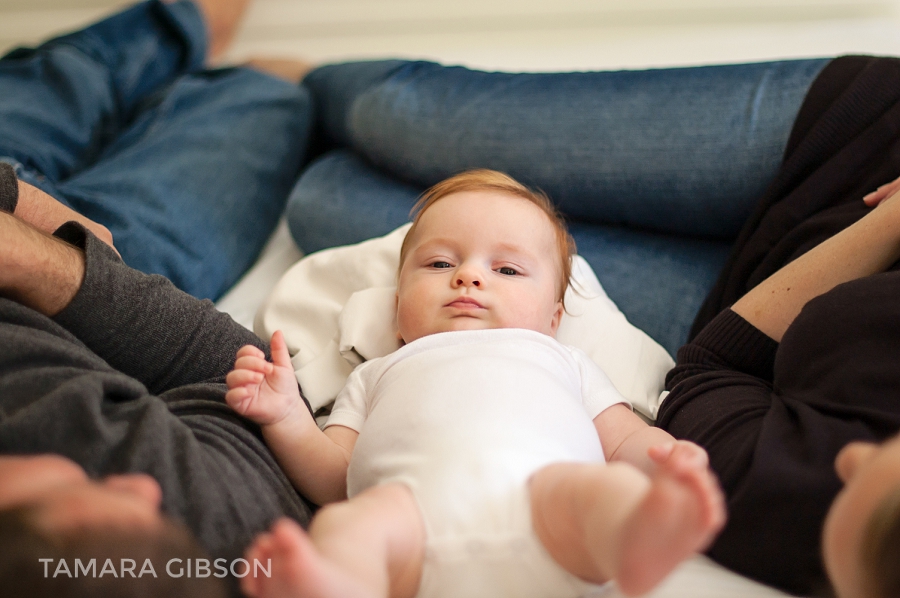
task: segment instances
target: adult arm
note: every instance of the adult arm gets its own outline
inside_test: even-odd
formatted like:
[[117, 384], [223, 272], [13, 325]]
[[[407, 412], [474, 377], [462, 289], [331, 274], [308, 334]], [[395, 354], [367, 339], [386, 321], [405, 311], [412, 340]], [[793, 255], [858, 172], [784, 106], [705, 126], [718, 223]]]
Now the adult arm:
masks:
[[205, 381], [223, 382], [232, 365], [237, 350], [244, 345], [253, 345], [268, 353], [268, 346], [250, 331], [233, 321], [231, 317], [216, 310], [211, 301], [197, 299], [179, 290], [167, 279], [161, 276], [144, 274], [126, 266], [103, 244], [80, 227], [69, 227], [64, 238], [85, 249], [85, 280], [68, 306], [53, 318], [116, 369], [141, 381], [154, 394], [185, 385]]
[[[72, 458], [93, 477], [140, 470], [153, 476], [163, 488], [163, 511], [190, 526], [214, 557], [237, 558], [254, 535], [267, 528], [275, 518], [288, 515], [304, 523], [310, 514], [265, 446], [256, 427], [230, 411], [224, 403], [225, 385], [200, 383], [172, 389], [158, 397], [149, 394], [145, 385], [114, 369], [70, 333], [29, 305], [51, 314], [80, 292], [92, 251], [88, 243], [88, 261], [80, 249], [36, 231], [7, 214], [0, 214], [0, 295], [14, 295], [16, 300], [0, 299], [0, 453], [27, 454], [54, 453]], [[106, 246], [94, 239], [96, 243], [118, 263]], [[28, 259], [25, 268], [18, 258], [24, 254]]]
[[0, 250], [0, 295], [10, 298], [45, 315], [54, 316], [66, 307], [81, 287], [85, 274], [85, 262], [83, 252], [59, 239], [50, 236], [6, 213], [0, 211], [0, 239], [2, 243]]
[[829, 291], [840, 284], [881, 272], [900, 259], [900, 194], [896, 194], [882, 202], [879, 206], [864, 217], [779, 270], [754, 288], [732, 306], [732, 310], [774, 340], [780, 342], [785, 332], [807, 302]]
[[113, 250], [80, 225], [70, 223], [63, 226], [51, 237], [6, 214], [0, 214], [2, 270], [0, 277], [0, 293], [53, 318], [114, 368], [142, 382], [154, 395], [186, 384], [204, 381], [222, 381], [230, 369], [237, 351], [243, 345], [251, 344], [266, 352], [269, 347], [256, 336], [216, 310], [211, 302], [198, 300], [178, 290], [164, 277], [143, 274], [124, 265]]

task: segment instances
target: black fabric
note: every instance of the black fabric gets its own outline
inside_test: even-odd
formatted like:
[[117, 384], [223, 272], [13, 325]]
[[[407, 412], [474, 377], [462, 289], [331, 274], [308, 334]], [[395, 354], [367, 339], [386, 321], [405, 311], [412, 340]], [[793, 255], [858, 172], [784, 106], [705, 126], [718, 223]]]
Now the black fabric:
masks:
[[827, 583], [821, 558], [820, 536], [825, 515], [841, 485], [834, 471], [834, 456], [851, 440], [880, 441], [900, 430], [900, 313], [897, 309], [900, 273], [893, 271], [844, 284], [809, 303], [788, 329], [779, 345], [727, 308], [750, 289], [790, 261], [868, 213], [861, 196], [900, 175], [900, 59], [849, 57], [833, 60], [814, 83], [799, 113], [781, 171], [741, 234], [723, 273], [696, 320], [693, 340], [679, 351], [677, 364], [666, 379], [670, 393], [660, 409], [657, 424], [677, 437], [694, 440], [706, 448], [728, 498], [729, 522], [708, 553], [717, 561], [743, 574], [796, 594], [825, 594]]
[[900, 429], [900, 368], [895, 367], [900, 354], [900, 323], [895, 298], [900, 290], [900, 273], [894, 272], [846, 284], [810, 303], [788, 330], [780, 346], [730, 310], [719, 315], [693, 342], [679, 350], [677, 366], [668, 374], [667, 387], [671, 391], [660, 409], [657, 424], [679, 438], [688, 438], [705, 447], [727, 496], [729, 521], [708, 554], [725, 566], [760, 581], [800, 595], [823, 594], [827, 583], [821, 559], [820, 535], [825, 515], [841, 484], [832, 467], [838, 451], [851, 440], [881, 441]]
[[0, 211], [4, 211], [8, 213], [13, 213], [16, 207], [18, 199], [18, 183], [14, 168], [10, 165], [0, 161]]
[[742, 230], [716, 284], [695, 319], [690, 336], [694, 337], [717, 315], [782, 266], [862, 217], [869, 210], [861, 200], [865, 194], [900, 176], [900, 60], [894, 58], [842, 57], [830, 62], [813, 83], [797, 117], [781, 168]]
[[224, 376], [232, 367], [236, 350], [245, 343], [267, 348], [259, 339], [205, 301], [199, 301], [179, 291], [163, 277], [145, 275], [125, 266], [107, 246], [77, 225], [65, 225], [56, 234], [86, 251], [86, 276], [80, 292], [55, 321], [11, 301], [0, 298], [0, 454], [58, 453], [76, 461], [92, 476], [135, 471], [146, 472], [158, 480], [163, 490], [163, 511], [189, 526], [214, 558], [236, 559], [256, 535], [283, 514], [307, 524], [311, 512], [309, 506], [298, 496], [264, 444], [258, 427], [233, 413], [224, 402]]

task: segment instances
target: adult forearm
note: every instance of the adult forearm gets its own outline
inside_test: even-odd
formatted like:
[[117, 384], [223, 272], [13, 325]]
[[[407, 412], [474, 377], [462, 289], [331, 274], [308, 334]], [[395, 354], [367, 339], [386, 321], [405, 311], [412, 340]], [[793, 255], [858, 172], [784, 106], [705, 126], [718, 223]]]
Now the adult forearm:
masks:
[[900, 259], [900, 196], [895, 195], [863, 218], [784, 267], [753, 289], [732, 306], [732, 310], [774, 340], [780, 342], [784, 333], [808, 301], [829, 291], [840, 284], [881, 272]]
[[68, 306], [80, 288], [85, 275], [85, 259], [82, 250], [39, 230], [6, 213], [0, 212], [0, 294], [48, 316], [54, 316]]
[[64, 238], [85, 249], [85, 265], [84, 282], [68, 306], [55, 316], [55, 320], [116, 369], [139, 380], [155, 395], [186, 384], [201, 382], [224, 382], [224, 377], [232, 368], [237, 350], [244, 345], [253, 344], [265, 351], [268, 347], [254, 334], [233, 321], [228, 315], [218, 312], [209, 300], [199, 300], [184, 293], [163, 277], [141, 273], [122, 263], [109, 247], [77, 225], [70, 224], [56, 234], [69, 233]]

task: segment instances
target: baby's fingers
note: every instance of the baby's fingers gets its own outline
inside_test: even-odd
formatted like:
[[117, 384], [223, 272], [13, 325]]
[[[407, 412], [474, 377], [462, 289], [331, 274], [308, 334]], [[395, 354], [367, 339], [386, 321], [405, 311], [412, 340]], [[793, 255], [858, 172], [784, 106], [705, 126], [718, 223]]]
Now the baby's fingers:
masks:
[[226, 382], [229, 388], [244, 387], [250, 385], [257, 385], [263, 380], [264, 376], [261, 372], [246, 369], [236, 369], [226, 375]]
[[248, 370], [264, 374], [268, 374], [272, 372], [274, 366], [263, 357], [253, 356], [242, 356], [235, 361], [234, 370]]
[[238, 351], [236, 355], [237, 358], [244, 356], [253, 356], [258, 357], [264, 359], [265, 355], [260, 349], [252, 345], [243, 345]]
[[253, 391], [245, 386], [242, 386], [233, 388], [226, 393], [225, 400], [229, 407], [239, 413], [244, 414], [249, 404], [250, 399], [253, 397]]

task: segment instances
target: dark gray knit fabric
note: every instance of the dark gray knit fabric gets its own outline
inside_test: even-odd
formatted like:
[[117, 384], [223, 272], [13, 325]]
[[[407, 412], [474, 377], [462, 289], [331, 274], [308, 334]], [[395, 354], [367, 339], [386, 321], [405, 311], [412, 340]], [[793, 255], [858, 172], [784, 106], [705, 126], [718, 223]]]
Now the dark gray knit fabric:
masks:
[[18, 196], [18, 183], [14, 168], [10, 165], [0, 161], [0, 210], [10, 213], [13, 213], [17, 204]]
[[214, 558], [237, 558], [255, 535], [283, 514], [306, 524], [311, 509], [295, 492], [261, 439], [259, 428], [233, 413], [224, 402], [224, 377], [233, 365], [235, 351], [246, 343], [268, 349], [257, 337], [214, 308], [211, 302], [192, 299], [160, 276], [148, 276], [126, 267], [110, 249], [79, 226], [70, 224], [59, 229], [57, 235], [86, 250], [86, 275], [82, 288], [69, 306], [52, 320], [9, 300], [0, 299], [0, 453], [57, 453], [75, 460], [92, 476], [134, 471], [150, 473], [162, 486], [164, 512], [189, 526]]

